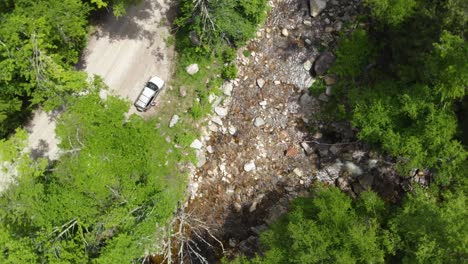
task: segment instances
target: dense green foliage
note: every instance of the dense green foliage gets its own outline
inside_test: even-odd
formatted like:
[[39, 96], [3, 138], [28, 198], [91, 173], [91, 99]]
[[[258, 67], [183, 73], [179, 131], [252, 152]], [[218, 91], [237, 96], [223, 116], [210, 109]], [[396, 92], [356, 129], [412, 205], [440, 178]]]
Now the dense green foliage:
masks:
[[184, 27], [184, 30], [196, 32], [199, 37], [204, 48], [207, 49], [212, 45], [218, 45], [222, 42], [226, 41], [235, 46], [243, 45], [247, 40], [253, 37], [258, 24], [264, 21], [266, 14], [267, 1], [263, 0], [214, 0], [210, 1], [206, 0], [199, 0], [195, 1], [189, 0], [183, 0], [180, 5], [181, 7], [180, 14], [176, 22], [177, 25]]
[[106, 1], [94, 0], [90, 3], [79, 0], [40, 0], [36, 1], [22, 0], [6, 0], [0, 2], [0, 137], [2, 138], [17, 127], [25, 118], [30, 110], [37, 105], [43, 105], [46, 110], [50, 110], [64, 103], [63, 101], [64, 95], [82, 90], [86, 85], [86, 75], [73, 69], [85, 44], [88, 31], [88, 15], [94, 10], [105, 7], [112, 2], [115, 6], [114, 11], [123, 14], [125, 5], [135, 1], [129, 0]]
[[330, 188], [318, 187], [313, 198], [299, 198], [294, 201], [292, 210], [283, 218], [262, 235], [262, 241], [269, 249], [262, 258], [258, 257], [250, 261], [243, 260], [239, 262], [254, 263], [266, 263], [270, 264], [281, 263], [383, 263], [385, 252], [392, 250], [392, 242], [387, 233], [382, 231], [377, 218], [384, 209], [384, 203], [373, 193], [365, 193], [356, 204], [337, 188]]
[[[199, 119], [211, 111], [210, 95], [218, 94], [223, 81], [236, 78], [237, 74], [237, 68], [233, 62], [237, 56], [236, 48], [245, 44], [247, 40], [253, 37], [259, 23], [263, 22], [266, 17], [267, 5], [267, 0], [240, 1], [230, 0], [199, 0], [195, 1], [189, 0], [181, 0], [179, 14], [175, 22], [178, 27], [176, 46], [179, 56], [177, 62], [174, 85], [187, 87], [189, 91], [193, 91], [194, 99], [190, 108], [190, 113], [193, 118]], [[197, 74], [191, 76], [186, 73], [184, 68], [193, 63], [198, 63], [200, 70]]]
[[[468, 48], [465, 42], [463, 28], [467, 26], [466, 18], [451, 17], [460, 15], [457, 10], [465, 8], [467, 2], [457, 1], [444, 1], [440, 3], [417, 0], [418, 12], [406, 14], [402, 17], [403, 11], [395, 13], [382, 11], [378, 8], [401, 10], [405, 1], [367, 1], [373, 9], [374, 19], [368, 32], [362, 29], [357, 29], [340, 43], [337, 53], [337, 61], [331, 70], [342, 78], [337, 87], [339, 101], [346, 101], [352, 112], [352, 123], [360, 129], [359, 136], [362, 140], [380, 147], [384, 151], [400, 158], [399, 163], [401, 174], [408, 174], [412, 168], [430, 168], [437, 173], [436, 179], [439, 183], [448, 184], [460, 175], [458, 169], [467, 157], [467, 152], [455, 137], [457, 133], [457, 122], [454, 107], [465, 95], [468, 84]], [[407, 12], [412, 7], [408, 2]], [[398, 20], [398, 24], [387, 20]]]
[[249, 260], [244, 257], [239, 258], [230, 263], [253, 263], [257, 264], [290, 263], [428, 263], [462, 263], [467, 256], [468, 230], [465, 222], [468, 215], [466, 208], [466, 197], [461, 193], [447, 197], [447, 201], [439, 202], [438, 197], [422, 189], [418, 189], [405, 200], [402, 208], [395, 210], [390, 208], [374, 192], [364, 192], [359, 199], [354, 201], [335, 187], [317, 186], [313, 191], [312, 198], [299, 198], [294, 201], [291, 211], [287, 214], [262, 235], [261, 239], [267, 250], [262, 257], [258, 256]]
[[[2, 263], [34, 262], [49, 263], [82, 263], [94, 259], [99, 263], [128, 263], [142, 257], [145, 252], [154, 251], [155, 241], [161, 238], [156, 231], [157, 226], [163, 226], [171, 216], [182, 193], [179, 187], [184, 186], [184, 182], [173, 169], [179, 159], [179, 153], [160, 136], [153, 123], [133, 115], [126, 121], [125, 114], [128, 109], [128, 103], [114, 97], [101, 100], [95, 91], [85, 96], [72, 99], [67, 105], [67, 110], [60, 119], [56, 132], [61, 139], [61, 147], [63, 154], [52, 170], [46, 170], [43, 161], [31, 161], [24, 153], [20, 176], [17, 183], [0, 195], [0, 244], [4, 253], [0, 257]], [[17, 136], [1, 144], [10, 144], [24, 141], [24, 132], [20, 132]], [[8, 155], [1, 154], [5, 158], [20, 154], [18, 148], [13, 148], [17, 153], [10, 151]], [[171, 184], [169, 179], [175, 181], [180, 180], [178, 184]], [[13, 147], [0, 146], [3, 151]]]

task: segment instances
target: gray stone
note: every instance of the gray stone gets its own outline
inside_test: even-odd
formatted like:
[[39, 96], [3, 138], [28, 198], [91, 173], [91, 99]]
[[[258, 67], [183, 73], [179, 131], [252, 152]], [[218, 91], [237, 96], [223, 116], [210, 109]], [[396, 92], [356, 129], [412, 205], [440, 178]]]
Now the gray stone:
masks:
[[208, 126], [208, 127], [210, 131], [215, 133], [218, 132], [218, 126], [215, 124], [213, 123]]
[[262, 78], [260, 78], [256, 80], [256, 83], [259, 88], [262, 88], [264, 86], [265, 82], [266, 81]]
[[351, 188], [347, 180], [343, 178], [342, 179], [341, 177], [337, 179], [337, 185], [342, 191], [346, 192], [351, 191]]
[[252, 232], [253, 232], [257, 235], [260, 235], [262, 232], [267, 230], [269, 228], [264, 224], [261, 225], [253, 227], [250, 228]]
[[311, 96], [310, 96], [308, 92], [306, 92], [302, 95], [301, 96], [299, 100], [299, 103], [302, 108], [310, 108], [314, 103], [314, 98]]
[[230, 238], [229, 241], [229, 246], [233, 248], [236, 247], [237, 243], [236, 239], [232, 238]]
[[307, 26], [311, 26], [312, 24], [311, 20], [306, 19], [306, 20], [303, 21], [303, 24]]
[[304, 175], [302, 170], [299, 168], [295, 168], [293, 171], [293, 173], [299, 177], [302, 177]]
[[327, 102], [329, 101], [329, 97], [324, 93], [321, 93], [318, 98], [319, 100], [323, 102]]
[[335, 84], [336, 83], [336, 79], [333, 76], [327, 75], [324, 77], [324, 81], [327, 86], [331, 86]]
[[306, 71], [310, 71], [310, 70], [312, 67], [312, 62], [310, 60], [306, 60], [303, 64], [303, 66]]
[[265, 126], [265, 120], [263, 118], [259, 117], [258, 117], [256, 118], [255, 118], [254, 122], [254, 126], [259, 127], [263, 126], [264, 124]]
[[327, 2], [326, 0], [309, 0], [310, 8], [310, 14], [312, 17], [316, 17], [317, 16], [325, 9]]
[[378, 162], [379, 161], [375, 159], [371, 159], [369, 160], [368, 161], [368, 165], [369, 169], [372, 169], [376, 167]]
[[199, 71], [199, 67], [198, 64], [192, 64], [186, 67], [186, 71], [189, 75], [193, 75]]
[[247, 163], [244, 166], [244, 171], [249, 172], [256, 169], [256, 165], [255, 165], [254, 161], [251, 161]]
[[269, 209], [267, 219], [266, 217], [265, 221], [269, 225], [273, 223], [284, 214], [287, 213], [287, 208], [279, 204], [276, 204], [276, 205], [272, 207]]
[[175, 126], [179, 120], [179, 116], [177, 115], [173, 115], [169, 123], [169, 127], [171, 128]]
[[314, 153], [313, 149], [310, 146], [307, 142], [301, 142], [301, 147], [303, 148], [307, 155], [310, 155]]
[[234, 135], [237, 131], [237, 130], [234, 126], [230, 125], [228, 128], [228, 130], [229, 134]]
[[208, 147], [207, 145], [207, 149], [206, 147], [208, 153], [212, 154], [213, 152], [214, 154], [214, 150], [212, 146], [210, 144]]
[[317, 75], [324, 75], [333, 63], [335, 60], [335, 55], [329, 51], [324, 51], [315, 62], [314, 65], [314, 70]]
[[220, 126], [223, 126], [223, 122], [219, 116], [213, 116], [211, 119], [212, 122]]
[[363, 172], [361, 168], [352, 162], [347, 161], [345, 164], [345, 168], [347, 171], [349, 173], [354, 176], [358, 176], [362, 174]]
[[207, 161], [204, 151], [200, 150], [197, 150], [196, 154], [197, 160], [197, 167], [199, 168], [203, 166], [206, 162]]
[[251, 213], [255, 211], [258, 203], [257, 201], [254, 201], [251, 205], [249, 209], [250, 214]]
[[215, 110], [215, 113], [221, 117], [225, 117], [228, 113], [228, 110], [226, 108], [220, 107], [215, 107], [214, 112]]
[[179, 89], [179, 96], [181, 97], [185, 97], [187, 94], [186, 87], [184, 86], [180, 86]]
[[201, 149], [203, 147], [203, 143], [200, 140], [196, 139], [191, 143], [190, 147], [196, 149]]
[[332, 87], [331, 86], [327, 86], [326, 89], [325, 93], [327, 96], [331, 96], [332, 92]]
[[197, 33], [195, 32], [197, 31], [190, 31], [189, 36], [189, 38], [192, 44], [196, 46], [200, 46], [201, 44], [200, 38], [199, 38]]
[[231, 96], [232, 94], [233, 86], [232, 82], [225, 82], [222, 87], [222, 89], [223, 93], [227, 96]]
[[358, 180], [361, 186], [366, 190], [371, 188], [374, 180], [374, 178], [372, 174], [366, 173], [368, 174], [364, 174], [359, 177]]
[[338, 146], [334, 145], [330, 147], [329, 150], [331, 153], [335, 155], [339, 153], [340, 152], [340, 148]]

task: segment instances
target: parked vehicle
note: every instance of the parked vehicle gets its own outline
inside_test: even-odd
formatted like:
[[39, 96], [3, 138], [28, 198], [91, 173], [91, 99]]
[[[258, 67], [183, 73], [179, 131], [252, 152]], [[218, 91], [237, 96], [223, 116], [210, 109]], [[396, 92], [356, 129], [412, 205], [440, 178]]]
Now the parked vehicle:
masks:
[[137, 110], [143, 112], [149, 109], [150, 107], [153, 103], [157, 96], [164, 86], [164, 81], [160, 78], [156, 76], [153, 76], [147, 83], [139, 95], [137, 99], [134, 104]]

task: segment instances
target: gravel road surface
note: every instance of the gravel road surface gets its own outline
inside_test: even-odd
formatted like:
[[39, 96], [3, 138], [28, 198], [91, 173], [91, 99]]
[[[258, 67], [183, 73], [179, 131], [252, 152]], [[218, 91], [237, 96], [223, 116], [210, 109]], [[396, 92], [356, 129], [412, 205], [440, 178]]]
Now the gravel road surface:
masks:
[[[169, 36], [171, 13], [172, 15], [171, 1], [157, 0], [146, 0], [128, 9], [126, 16], [117, 19], [110, 14], [96, 26], [96, 30], [91, 36], [87, 47], [83, 53], [82, 59], [76, 68], [86, 71], [90, 77], [96, 74], [102, 76], [105, 82], [109, 86], [111, 94], [115, 94], [134, 102], [145, 83], [151, 76], [156, 75], [167, 81], [170, 77], [171, 65], [174, 54], [173, 48], [166, 46], [165, 39]], [[32, 120], [26, 127], [30, 135], [28, 141], [33, 154], [46, 157], [52, 160], [57, 159], [59, 152], [57, 145], [59, 141], [54, 134], [56, 113], [47, 113], [37, 109]], [[129, 114], [138, 113], [132, 105]]]

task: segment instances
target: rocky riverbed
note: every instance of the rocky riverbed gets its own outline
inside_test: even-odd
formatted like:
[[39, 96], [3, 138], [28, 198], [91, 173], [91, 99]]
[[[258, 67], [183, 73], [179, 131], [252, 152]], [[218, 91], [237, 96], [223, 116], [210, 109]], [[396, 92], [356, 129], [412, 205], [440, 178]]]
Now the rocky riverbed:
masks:
[[[224, 256], [231, 256], [241, 253], [251, 256], [259, 251], [258, 235], [287, 211], [291, 200], [299, 196], [306, 196], [314, 180], [336, 185], [353, 196], [369, 188], [373, 188], [389, 200], [396, 200], [403, 188], [410, 188], [411, 183], [395, 174], [394, 161], [371, 151], [357, 140], [355, 132], [347, 122], [324, 122], [317, 118], [322, 108], [327, 105], [334, 80], [333, 76], [326, 76], [325, 80], [331, 87], [318, 96], [309, 95], [308, 89], [318, 75], [323, 75], [334, 60], [334, 51], [341, 31], [356, 18], [360, 5], [358, 0], [309, 1], [304, 0], [275, 0], [270, 2], [271, 8], [266, 24], [258, 31], [255, 39], [239, 52], [238, 61], [239, 73], [237, 79], [223, 85], [224, 95], [214, 99], [213, 115], [201, 141], [196, 143], [198, 162], [198, 167], [190, 183], [191, 196], [186, 209], [211, 226], [225, 246]], [[204, 254], [213, 262], [217, 262], [222, 254], [220, 248], [207, 248]], [[424, 181], [424, 171], [418, 179]]]

